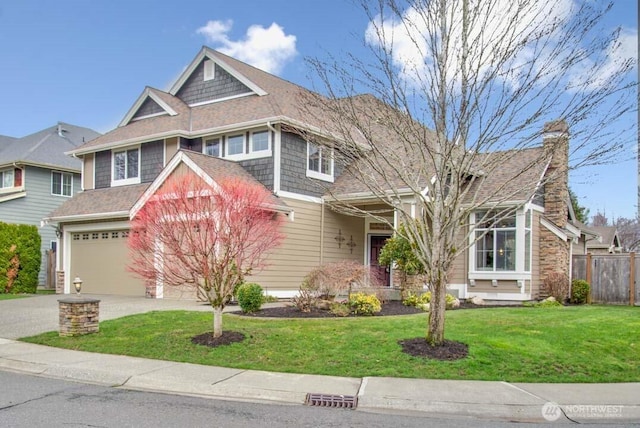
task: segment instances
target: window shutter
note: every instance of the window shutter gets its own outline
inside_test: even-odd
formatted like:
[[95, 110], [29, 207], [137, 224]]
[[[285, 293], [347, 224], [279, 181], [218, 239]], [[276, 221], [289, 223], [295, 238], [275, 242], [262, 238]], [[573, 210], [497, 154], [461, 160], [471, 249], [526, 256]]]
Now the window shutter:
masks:
[[17, 167], [14, 171], [14, 187], [18, 187], [22, 186], [22, 170], [18, 168]]

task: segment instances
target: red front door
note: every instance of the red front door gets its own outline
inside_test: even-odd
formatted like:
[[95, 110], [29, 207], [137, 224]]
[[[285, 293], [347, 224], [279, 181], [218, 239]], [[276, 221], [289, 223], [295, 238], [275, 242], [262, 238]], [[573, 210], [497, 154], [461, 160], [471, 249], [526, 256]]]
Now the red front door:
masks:
[[370, 265], [373, 273], [377, 274], [381, 281], [383, 286], [390, 286], [390, 269], [387, 267], [379, 265], [378, 261], [380, 253], [386, 241], [390, 237], [386, 236], [370, 236]]

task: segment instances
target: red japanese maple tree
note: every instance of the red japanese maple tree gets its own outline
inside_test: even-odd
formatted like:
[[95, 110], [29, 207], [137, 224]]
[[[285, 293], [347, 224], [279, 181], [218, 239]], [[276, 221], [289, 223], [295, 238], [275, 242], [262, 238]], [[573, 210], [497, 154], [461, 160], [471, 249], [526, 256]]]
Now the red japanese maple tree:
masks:
[[222, 336], [222, 311], [232, 297], [235, 288], [248, 275], [263, 268], [269, 251], [279, 245], [283, 238], [280, 230], [284, 216], [274, 211], [272, 197], [266, 189], [260, 185], [237, 179], [227, 179], [209, 184], [193, 174], [170, 178], [136, 214], [132, 221], [129, 237], [130, 259], [129, 270], [146, 281], [165, 286], [190, 286], [201, 291], [213, 308], [213, 337]]

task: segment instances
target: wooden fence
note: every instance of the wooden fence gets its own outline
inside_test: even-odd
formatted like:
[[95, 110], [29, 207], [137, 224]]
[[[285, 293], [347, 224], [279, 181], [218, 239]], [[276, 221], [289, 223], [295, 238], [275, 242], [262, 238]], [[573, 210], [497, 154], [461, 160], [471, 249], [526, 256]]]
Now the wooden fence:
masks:
[[635, 253], [595, 255], [590, 254], [584, 255], [574, 255], [572, 261], [572, 279], [585, 279], [590, 285], [590, 302], [597, 303], [625, 304], [629, 305], [640, 304], [640, 287], [636, 287], [636, 278], [640, 278], [640, 263], [635, 263]]

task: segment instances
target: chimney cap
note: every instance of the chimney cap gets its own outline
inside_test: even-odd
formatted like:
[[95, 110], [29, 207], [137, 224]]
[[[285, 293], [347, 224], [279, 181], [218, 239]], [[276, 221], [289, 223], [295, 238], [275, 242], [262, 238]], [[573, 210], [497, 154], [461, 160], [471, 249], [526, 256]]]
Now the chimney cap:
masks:
[[546, 133], [568, 133], [569, 128], [565, 120], [561, 119], [560, 119], [544, 123], [543, 132]]

